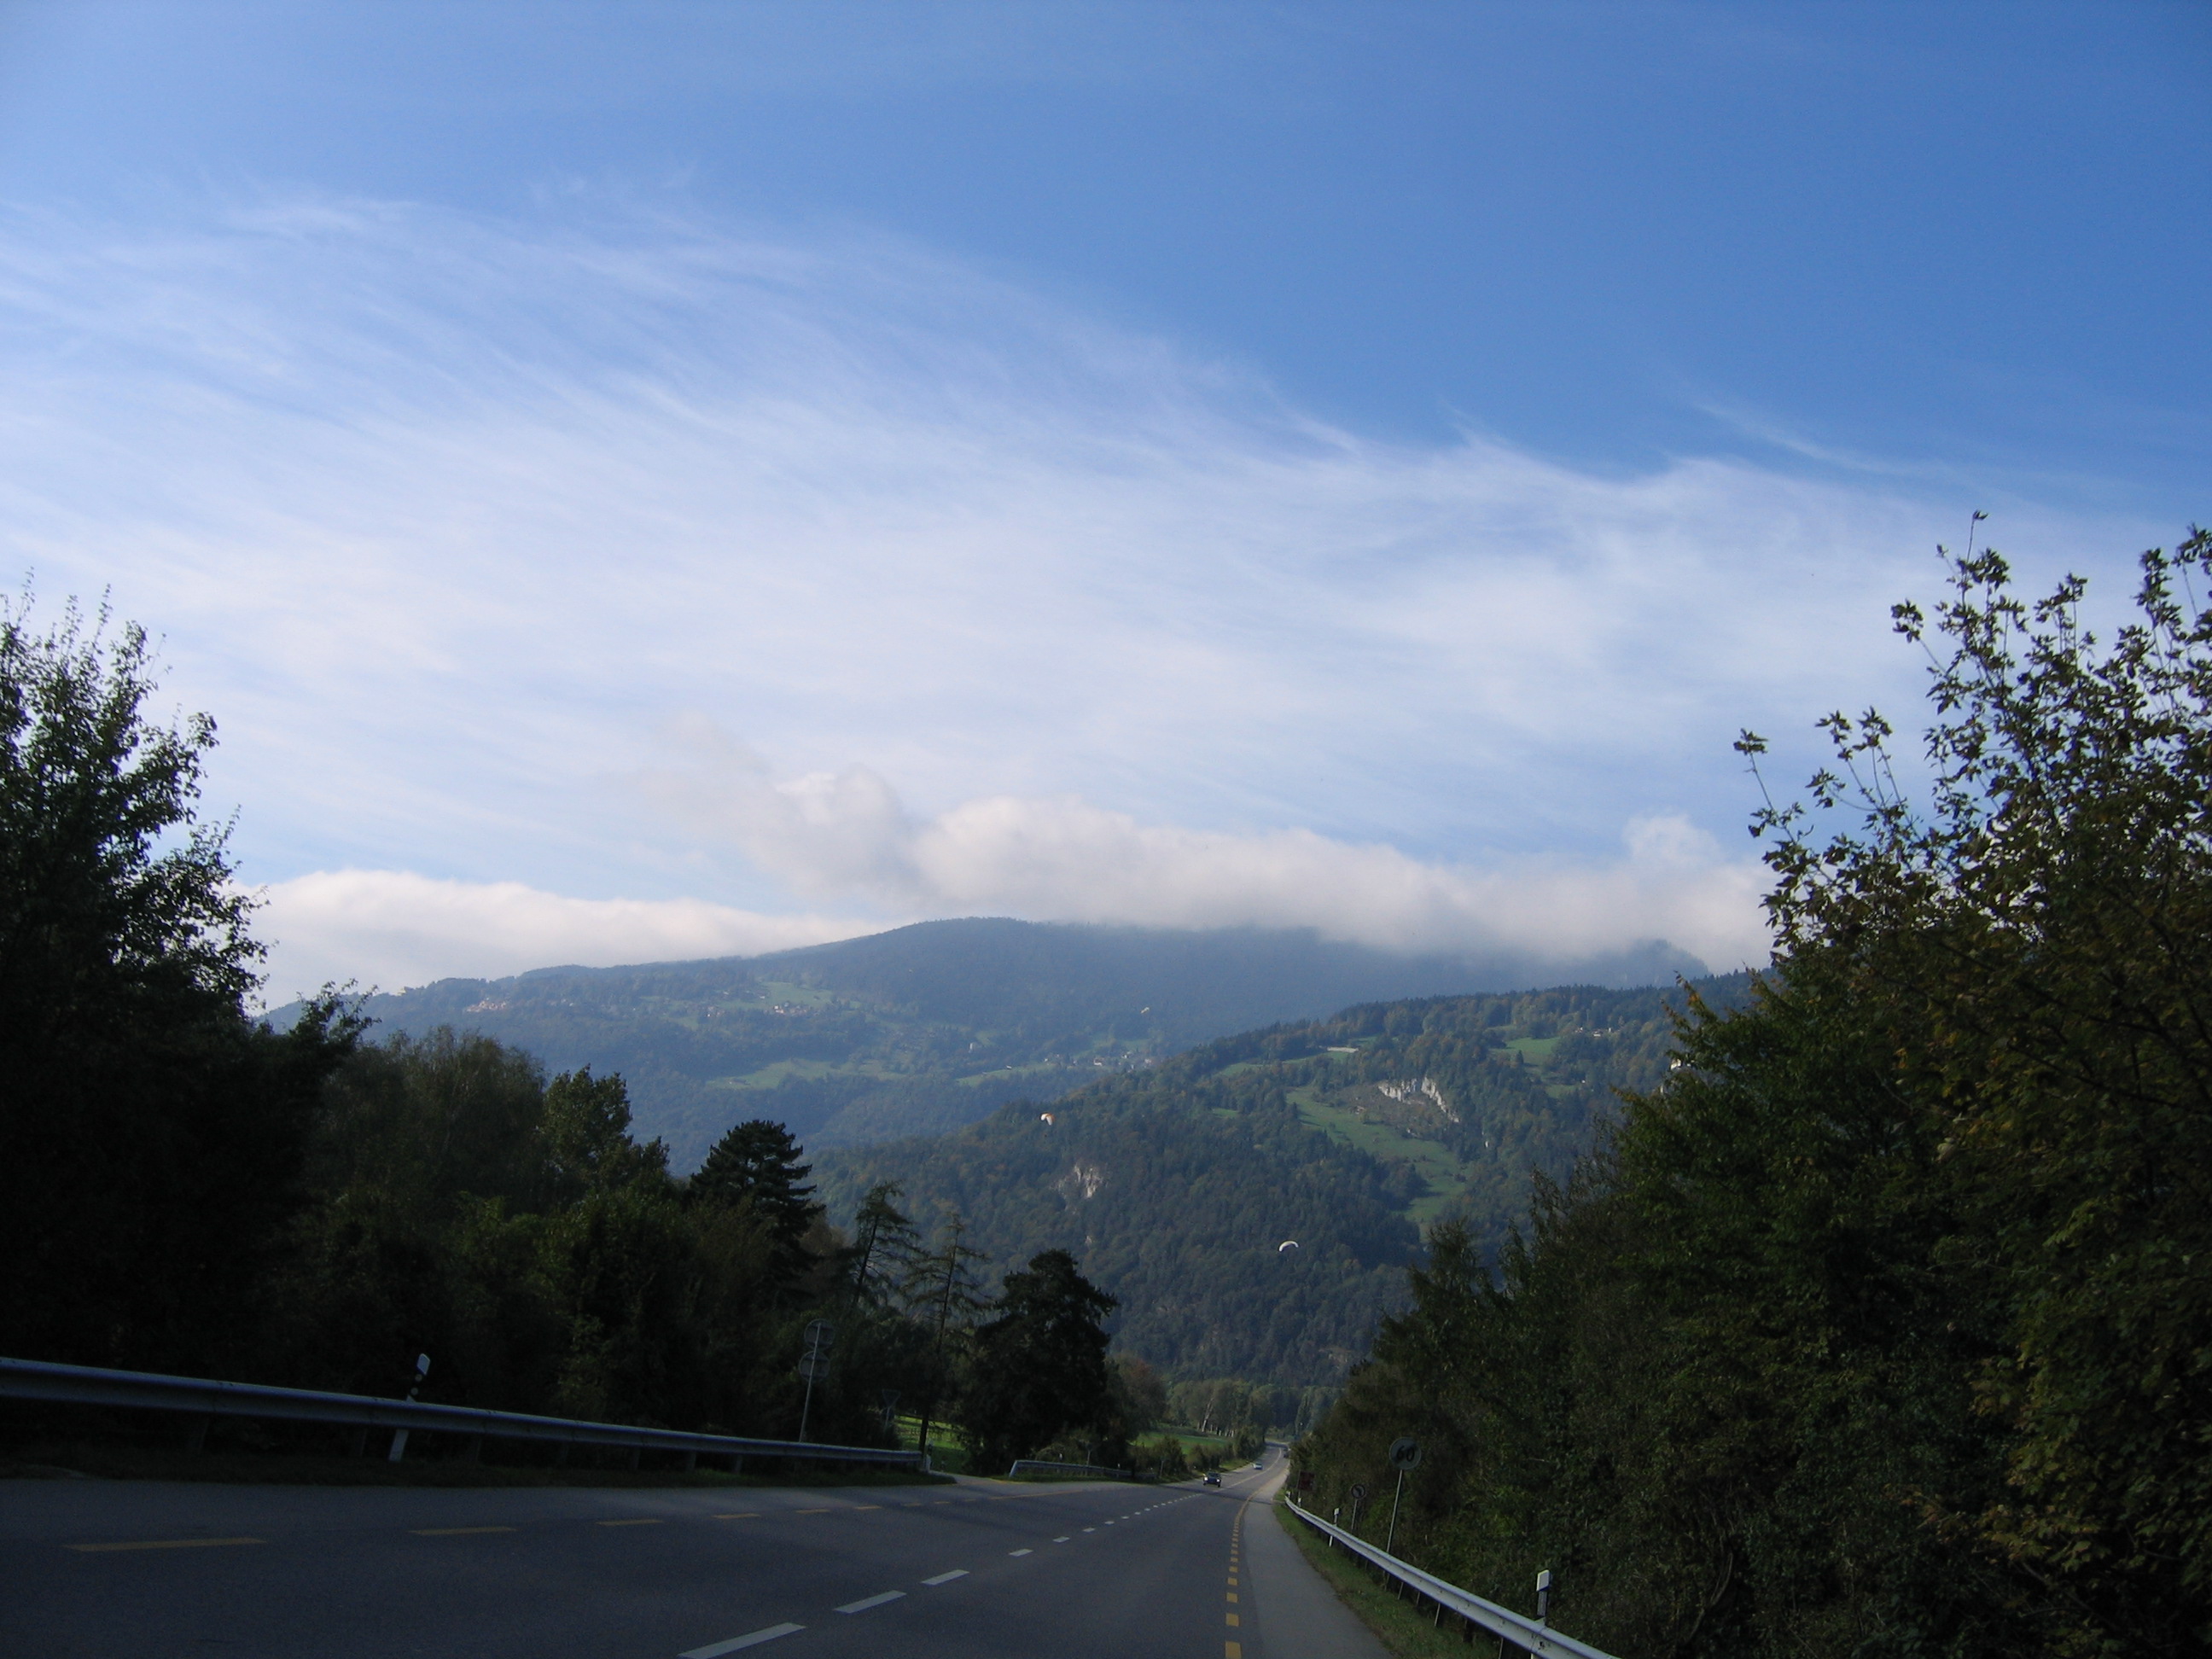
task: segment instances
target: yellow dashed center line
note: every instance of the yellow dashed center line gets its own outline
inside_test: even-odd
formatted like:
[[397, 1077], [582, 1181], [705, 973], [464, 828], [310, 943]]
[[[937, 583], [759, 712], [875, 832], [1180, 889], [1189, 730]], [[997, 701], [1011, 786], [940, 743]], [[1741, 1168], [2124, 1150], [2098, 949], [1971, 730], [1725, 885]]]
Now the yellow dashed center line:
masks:
[[715, 1515], [712, 1518], [719, 1520], [732, 1520], [755, 1518], [759, 1518], [759, 1512], [738, 1512]]
[[106, 1553], [147, 1550], [195, 1548], [263, 1544], [264, 1540], [259, 1537], [238, 1537], [76, 1544], [65, 1547], [78, 1553]]
[[[1241, 1537], [1244, 1505], [1240, 1505], [1232, 1521], [1229, 1560], [1228, 1589], [1224, 1592], [1226, 1602], [1231, 1605], [1239, 1603]], [[1237, 1640], [1226, 1640], [1224, 1644], [1224, 1659], [1242, 1659], [1241, 1645]], [[1236, 1610], [1224, 1613], [1225, 1626], [1234, 1628], [1241, 1626], [1240, 1615]]]
[[619, 1528], [662, 1524], [660, 1518], [649, 1518], [609, 1519], [599, 1521], [596, 1524], [605, 1528]]

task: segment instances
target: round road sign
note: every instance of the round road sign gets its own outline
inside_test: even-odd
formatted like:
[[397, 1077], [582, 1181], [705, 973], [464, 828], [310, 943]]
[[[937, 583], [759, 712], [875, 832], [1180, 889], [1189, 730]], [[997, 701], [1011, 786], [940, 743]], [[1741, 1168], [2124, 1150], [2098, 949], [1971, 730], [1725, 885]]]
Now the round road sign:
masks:
[[1393, 1467], [1401, 1471], [1411, 1471], [1419, 1466], [1421, 1457], [1419, 1444], [1411, 1437], [1401, 1437], [1393, 1443], [1389, 1451], [1389, 1461]]

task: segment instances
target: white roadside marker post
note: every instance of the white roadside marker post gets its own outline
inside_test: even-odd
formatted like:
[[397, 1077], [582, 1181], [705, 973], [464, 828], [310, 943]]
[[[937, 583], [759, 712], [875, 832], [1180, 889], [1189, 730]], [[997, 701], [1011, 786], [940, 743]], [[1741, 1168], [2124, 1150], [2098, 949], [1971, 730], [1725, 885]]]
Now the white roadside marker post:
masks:
[[[426, 1378], [431, 1362], [428, 1353], [421, 1353], [416, 1361], [414, 1382], [404, 1396], [408, 1401], [415, 1401], [420, 1388]], [[402, 1427], [395, 1430], [387, 1461], [396, 1463], [403, 1461], [409, 1437], [409, 1429]]]

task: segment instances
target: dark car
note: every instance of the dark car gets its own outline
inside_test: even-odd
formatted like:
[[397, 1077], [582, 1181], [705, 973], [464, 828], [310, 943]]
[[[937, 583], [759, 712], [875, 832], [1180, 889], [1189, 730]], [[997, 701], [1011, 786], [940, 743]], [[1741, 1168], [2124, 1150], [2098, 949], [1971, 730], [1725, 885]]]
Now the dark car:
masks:
[[1202, 1484], [1210, 1486], [1219, 1486], [1221, 1483], [1219, 1474], [1213, 1472], [1208, 1472], [1202, 1477]]

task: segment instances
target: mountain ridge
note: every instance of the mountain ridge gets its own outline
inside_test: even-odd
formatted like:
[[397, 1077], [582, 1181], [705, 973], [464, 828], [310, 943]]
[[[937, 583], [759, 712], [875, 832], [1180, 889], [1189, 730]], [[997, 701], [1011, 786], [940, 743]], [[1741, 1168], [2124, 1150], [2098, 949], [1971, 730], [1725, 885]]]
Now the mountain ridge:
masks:
[[[957, 1212], [987, 1277], [1014, 1269], [1039, 1250], [1064, 1248], [1121, 1304], [1112, 1323], [1117, 1343], [1178, 1381], [1223, 1375], [1296, 1389], [1334, 1387], [1364, 1351], [1376, 1317], [1398, 1304], [1427, 1225], [1449, 1218], [1466, 1224], [1489, 1259], [1524, 1219], [1533, 1177], [1563, 1178], [1616, 1110], [1618, 1091], [1654, 1088], [1666, 1076], [1680, 990], [1586, 987], [1367, 1004], [1320, 1020], [1280, 1024], [1210, 1042], [1144, 1070], [1101, 1080], [1050, 1103], [1019, 1102], [952, 1133], [824, 1152], [815, 1165], [833, 1220], [844, 1221], [869, 1187], [896, 1181], [908, 1211], [933, 1230]], [[1747, 996], [1750, 974], [1700, 978], [1691, 988], [1720, 1008]]]
[[[553, 1070], [621, 1071], [629, 1084], [640, 1133], [665, 1139], [677, 1170], [691, 1169], [728, 1124], [754, 1115], [782, 1121], [816, 1150], [961, 1127], [1017, 1099], [1051, 1100], [1100, 1075], [1146, 1067], [1198, 1042], [1285, 1020], [1317, 1018], [1349, 1006], [1417, 996], [1502, 990], [1532, 981], [1525, 957], [1401, 956], [1323, 939], [1311, 930], [1173, 930], [966, 918], [920, 923], [853, 939], [754, 956], [601, 968], [546, 967], [499, 979], [453, 979], [362, 999], [362, 1012], [388, 1029], [419, 1035], [441, 1024], [475, 1030], [527, 1049]], [[1704, 964], [1660, 941], [1578, 964], [1560, 977], [1631, 985], [1704, 972]], [[298, 1011], [296, 1003], [270, 1015], [280, 1026]]]

